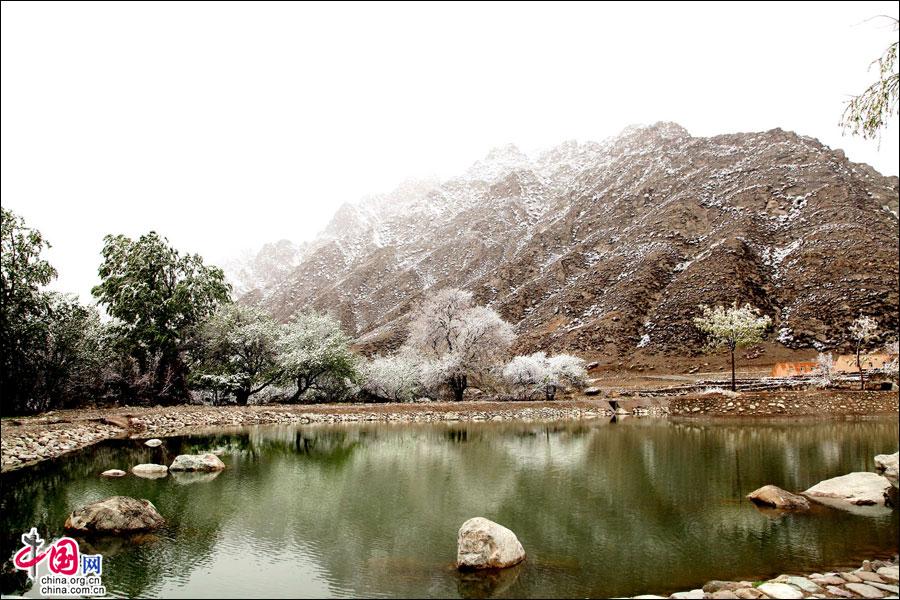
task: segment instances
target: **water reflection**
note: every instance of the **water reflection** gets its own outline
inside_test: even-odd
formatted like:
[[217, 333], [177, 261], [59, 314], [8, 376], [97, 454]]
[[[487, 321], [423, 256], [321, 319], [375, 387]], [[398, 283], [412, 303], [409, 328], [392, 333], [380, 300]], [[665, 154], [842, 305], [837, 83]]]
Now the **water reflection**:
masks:
[[[150, 499], [167, 519], [165, 528], [142, 540], [87, 540], [105, 556], [103, 579], [112, 593], [129, 596], [403, 596], [521, 597], [630, 595], [684, 589], [714, 578], [757, 578], [794, 569], [814, 570], [897, 551], [898, 512], [871, 519], [821, 507], [802, 514], [763, 514], [743, 496], [768, 482], [790, 490], [803, 490], [819, 480], [857, 470], [872, 470], [872, 456], [897, 449], [897, 420], [719, 424], [678, 423], [646, 419], [621, 419], [617, 423], [467, 424], [262, 427], [169, 439], [155, 450], [129, 440], [113, 441], [67, 458], [4, 476], [0, 509], [0, 553], [7, 558], [17, 549], [19, 533], [34, 525], [49, 536], [58, 535], [71, 508], [118, 493]], [[454, 570], [456, 530], [471, 516], [486, 516], [515, 530], [529, 558], [514, 570], [463, 577]], [[176, 454], [203, 452], [219, 448], [228, 468], [219, 474], [176, 474], [160, 480], [98, 478], [100, 471], [147, 462], [169, 465]], [[6, 564], [0, 581], [3, 593], [20, 592], [25, 581]]]

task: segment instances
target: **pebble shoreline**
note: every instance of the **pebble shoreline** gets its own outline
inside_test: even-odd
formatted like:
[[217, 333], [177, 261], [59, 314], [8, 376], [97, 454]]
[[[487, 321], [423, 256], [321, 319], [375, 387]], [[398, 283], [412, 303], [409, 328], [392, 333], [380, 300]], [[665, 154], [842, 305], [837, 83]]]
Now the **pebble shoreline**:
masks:
[[[5, 472], [32, 465], [111, 438], [130, 436], [135, 438], [184, 434], [203, 428], [281, 424], [387, 422], [402, 423], [512, 421], [547, 421], [610, 418], [615, 415], [626, 416], [692, 418], [721, 417], [735, 418], [756, 417], [788, 418], [798, 416], [822, 417], [897, 414], [900, 407], [900, 395], [896, 392], [849, 392], [837, 390], [799, 392], [723, 394], [703, 394], [650, 399], [615, 397], [579, 398], [549, 402], [483, 401], [389, 404], [263, 405], [217, 407], [196, 405], [149, 408], [126, 407], [52, 412], [36, 417], [4, 420], [0, 450], [0, 471]], [[608, 401], [617, 401], [623, 408], [614, 413]]]
[[[168, 412], [158, 411], [148, 414], [139, 409], [133, 409], [128, 416], [112, 417], [108, 421], [119, 421], [116, 425], [91, 421], [75, 423], [61, 422], [48, 423], [48, 427], [39, 431], [23, 431], [4, 434], [0, 448], [3, 472], [25, 467], [111, 438], [131, 436], [135, 438], [169, 436], [193, 432], [203, 428], [280, 424], [326, 424], [380, 422], [404, 423], [455, 422], [523, 422], [610, 418], [616, 413], [595, 401], [578, 406], [539, 406], [475, 410], [468, 406], [442, 404], [434, 408], [429, 404], [414, 404], [397, 411], [373, 409], [373, 405], [345, 405], [330, 411], [301, 406], [271, 408], [264, 406], [240, 407], [201, 407], [183, 406]], [[663, 408], [636, 409], [641, 416], [664, 416], [667, 410]]]
[[805, 576], [783, 575], [763, 582], [735, 581], [710, 581], [701, 588], [675, 593], [668, 596], [648, 595], [633, 596], [637, 599], [666, 598], [685, 600], [690, 599], [735, 599], [750, 600], [774, 598], [783, 599], [820, 598], [898, 598], [898, 560], [895, 555], [893, 561], [873, 560], [863, 562], [860, 568], [850, 571], [836, 571], [821, 573], [813, 573]]

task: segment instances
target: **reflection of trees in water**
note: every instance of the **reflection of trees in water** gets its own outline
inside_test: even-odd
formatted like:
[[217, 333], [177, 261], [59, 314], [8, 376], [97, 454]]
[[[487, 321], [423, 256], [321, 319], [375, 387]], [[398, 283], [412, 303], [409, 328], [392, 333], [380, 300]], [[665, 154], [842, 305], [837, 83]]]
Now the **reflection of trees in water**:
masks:
[[[564, 580], [568, 595], [605, 595], [631, 592], [644, 581], [657, 583], [663, 575], [674, 589], [710, 578], [710, 565], [719, 565], [723, 574], [765, 572], [780, 562], [796, 569], [795, 557], [780, 555], [802, 546], [808, 561], [840, 560], [861, 544], [889, 546], [897, 530], [897, 512], [875, 527], [868, 521], [835, 512], [769, 518], [743, 502], [743, 495], [767, 482], [798, 490], [822, 478], [865, 468], [882, 443], [896, 443], [898, 425], [882, 422], [765, 425], [683, 424], [627, 419], [611, 426], [604, 423], [532, 424], [514, 423], [273, 427], [251, 429], [249, 434], [230, 433], [167, 439], [158, 454], [127, 440], [4, 478], [0, 515], [4, 536], [3, 556], [11, 556], [24, 526], [59, 532], [66, 515], [74, 506], [118, 493], [151, 499], [167, 520], [167, 527], [140, 542], [107, 541], [106, 579], [112, 591], [127, 595], [148, 595], [173, 588], [213, 562], [217, 544], [240, 544], [239, 551], [301, 556], [316, 561], [330, 583], [357, 596], [378, 593], [482, 596], [541, 595]], [[480, 514], [515, 530], [530, 556], [515, 577], [464, 579], [454, 572], [456, 531], [464, 520]], [[216, 478], [180, 485], [171, 477], [159, 481], [98, 479], [100, 470], [222, 448], [228, 469]]]

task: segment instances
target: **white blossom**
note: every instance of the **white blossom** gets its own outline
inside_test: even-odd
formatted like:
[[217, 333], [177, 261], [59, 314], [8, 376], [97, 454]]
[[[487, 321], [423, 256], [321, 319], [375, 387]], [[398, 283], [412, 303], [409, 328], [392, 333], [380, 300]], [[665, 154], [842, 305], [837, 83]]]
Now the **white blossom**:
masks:
[[503, 359], [514, 337], [511, 325], [502, 319], [493, 309], [474, 305], [471, 292], [449, 288], [439, 291], [427, 298], [413, 318], [405, 348], [423, 357], [423, 380], [426, 385], [448, 385], [453, 392], [455, 399], [461, 400], [464, 391], [472, 381], [482, 382]]

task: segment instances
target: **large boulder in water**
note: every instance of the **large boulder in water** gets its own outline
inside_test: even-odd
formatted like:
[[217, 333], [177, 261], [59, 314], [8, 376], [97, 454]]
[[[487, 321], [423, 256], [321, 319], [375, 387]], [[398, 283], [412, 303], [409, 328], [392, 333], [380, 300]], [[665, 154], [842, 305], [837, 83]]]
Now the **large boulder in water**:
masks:
[[809, 501], [802, 496], [791, 493], [773, 485], [766, 485], [750, 493], [747, 498], [756, 504], [786, 510], [805, 510], [809, 508]]
[[876, 468], [875, 470], [883, 475], [891, 483], [894, 488], [898, 488], [898, 460], [900, 460], [900, 451], [890, 455], [876, 455], [874, 458]]
[[166, 522], [150, 501], [124, 496], [114, 496], [109, 498], [87, 505], [72, 512], [65, 522], [65, 530], [83, 533], [94, 533], [115, 534], [145, 531], [156, 529]]
[[457, 567], [462, 570], [501, 568], [509, 567], [519, 563], [526, 558], [525, 551], [514, 533], [505, 527], [482, 517], [476, 517], [466, 521], [458, 531]]
[[215, 455], [210, 453], [199, 455], [178, 455], [168, 469], [171, 471], [201, 471], [205, 472], [225, 470], [225, 464]]
[[149, 463], [141, 464], [135, 465], [131, 470], [134, 475], [145, 478], [151, 479], [164, 478], [167, 474], [168, 466]]
[[814, 501], [837, 508], [861, 514], [877, 514], [884, 511], [886, 494], [892, 487], [891, 483], [884, 477], [875, 473], [867, 472], [856, 472], [823, 481], [808, 489], [803, 494]]

